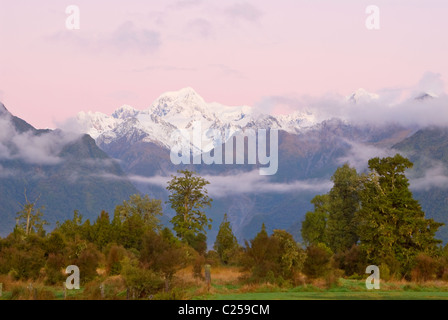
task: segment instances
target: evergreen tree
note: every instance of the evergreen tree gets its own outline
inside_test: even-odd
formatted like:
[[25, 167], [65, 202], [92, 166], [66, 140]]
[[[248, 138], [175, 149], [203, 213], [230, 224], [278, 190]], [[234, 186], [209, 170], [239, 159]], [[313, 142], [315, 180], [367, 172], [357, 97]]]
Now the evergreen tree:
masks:
[[82, 236], [82, 220], [83, 218], [81, 214], [76, 210], [74, 212], [73, 219], [71, 220], [66, 220], [62, 223], [61, 224], [58, 220], [56, 223], [56, 230], [62, 234], [67, 240], [73, 240], [78, 236]]
[[314, 211], [310, 212], [307, 212], [304, 220], [302, 223], [301, 233], [304, 243], [308, 246], [312, 244], [327, 243], [326, 235], [326, 231], [327, 223], [329, 212], [329, 197], [326, 193], [325, 195], [318, 195], [314, 197], [311, 201], [312, 204], [314, 204]]
[[418, 202], [413, 196], [409, 188], [409, 184], [404, 171], [414, 165], [407, 159], [398, 154], [393, 157], [381, 158], [374, 158], [369, 161], [370, 174], [364, 177], [363, 187], [360, 193], [361, 203], [361, 209], [355, 214], [358, 226], [358, 232], [361, 242], [361, 247], [365, 252], [369, 261], [378, 265], [383, 263], [391, 267], [395, 265], [401, 266], [401, 270], [391, 270], [392, 272], [397, 271], [407, 274], [415, 257], [421, 251], [431, 256], [436, 252], [437, 246], [441, 241], [434, 239], [435, 233], [442, 224], [436, 222], [432, 219], [425, 219], [425, 215]]
[[346, 164], [337, 169], [332, 178], [334, 184], [328, 195], [329, 206], [328, 211], [328, 218], [326, 226], [326, 240], [328, 245], [333, 252], [342, 252], [352, 247], [357, 242], [358, 238], [354, 217], [359, 208], [359, 193], [360, 179], [355, 169]]
[[103, 210], [100, 215], [92, 226], [92, 233], [93, 241], [98, 247], [100, 249], [104, 248], [108, 244], [115, 241], [115, 236], [114, 238], [113, 229], [110, 220], [108, 212]]
[[225, 214], [222, 222], [219, 229], [214, 245], [214, 249], [217, 253], [222, 263], [228, 264], [232, 257], [235, 255], [238, 248], [238, 243], [236, 238], [233, 233], [232, 229], [228, 220], [227, 214]]
[[173, 176], [166, 189], [170, 192], [169, 201], [171, 208], [175, 210], [176, 214], [171, 220], [174, 230], [181, 239], [186, 240], [187, 237], [196, 236], [200, 233], [205, 233], [205, 227], [211, 228], [211, 224], [212, 220], [207, 217], [204, 212], [204, 207], [210, 207], [212, 200], [207, 194], [205, 187], [210, 183], [201, 177], [195, 175], [195, 173], [187, 170], [177, 171], [184, 175], [179, 177]]

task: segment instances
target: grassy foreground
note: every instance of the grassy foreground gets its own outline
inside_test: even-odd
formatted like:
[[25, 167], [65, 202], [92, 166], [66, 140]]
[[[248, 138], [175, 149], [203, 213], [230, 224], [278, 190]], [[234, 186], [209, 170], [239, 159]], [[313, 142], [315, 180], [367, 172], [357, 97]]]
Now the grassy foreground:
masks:
[[[289, 286], [280, 286], [268, 283], [262, 284], [245, 284], [241, 282], [242, 274], [238, 268], [226, 267], [216, 267], [212, 273], [212, 283], [210, 287], [206, 286], [203, 280], [192, 277], [192, 269], [184, 269], [179, 272], [172, 284], [172, 291], [168, 293], [158, 294], [144, 299], [165, 300], [169, 299], [184, 300], [448, 300], [448, 282], [440, 281], [432, 281], [417, 283], [402, 281], [381, 281], [379, 290], [366, 290], [365, 279], [347, 279], [341, 278], [330, 286], [321, 279], [317, 279], [295, 287]], [[19, 282], [6, 283], [5, 278], [0, 279], [4, 284], [3, 294], [0, 300], [27, 300], [31, 299], [46, 300], [101, 300], [105, 299], [112, 300], [125, 300], [129, 297], [123, 279], [119, 276], [106, 277], [99, 281], [88, 283], [79, 290], [68, 290], [64, 292], [61, 286], [47, 286], [38, 282], [33, 284], [34, 291], [29, 290], [29, 283]], [[104, 289], [100, 289], [100, 284]]]

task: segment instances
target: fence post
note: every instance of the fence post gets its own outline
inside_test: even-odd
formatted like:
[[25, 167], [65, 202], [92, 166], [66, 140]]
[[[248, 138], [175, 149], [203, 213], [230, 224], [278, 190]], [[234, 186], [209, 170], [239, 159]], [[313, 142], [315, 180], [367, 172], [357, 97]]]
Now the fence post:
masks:
[[208, 291], [210, 289], [211, 281], [211, 265], [207, 264], [204, 266], [205, 272], [205, 279], [207, 286]]

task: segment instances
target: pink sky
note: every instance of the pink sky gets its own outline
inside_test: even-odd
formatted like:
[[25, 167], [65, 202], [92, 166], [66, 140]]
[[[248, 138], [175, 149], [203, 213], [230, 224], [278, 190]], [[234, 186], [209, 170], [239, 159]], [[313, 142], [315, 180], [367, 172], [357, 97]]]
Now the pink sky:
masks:
[[[439, 74], [446, 84], [448, 75], [448, 2], [443, 0], [375, 0], [371, 1], [357, 0], [269, 0], [226, 1], [206, 0], [141, 1], [137, 0], [120, 1], [0, 0], [0, 99], [12, 113], [41, 128], [52, 127], [81, 111], [99, 111], [109, 114], [125, 103], [140, 109], [147, 108], [161, 93], [189, 86], [194, 88], [207, 101], [215, 101], [229, 105], [255, 105], [268, 96], [323, 95], [327, 93], [349, 94], [360, 87], [372, 92], [377, 92], [384, 88], [406, 88], [414, 86], [428, 70]], [[365, 27], [366, 7], [373, 4], [380, 8], [381, 30], [369, 30]], [[65, 26], [67, 15], [64, 11], [68, 5], [77, 5], [80, 9], [80, 30], [67, 30]]]

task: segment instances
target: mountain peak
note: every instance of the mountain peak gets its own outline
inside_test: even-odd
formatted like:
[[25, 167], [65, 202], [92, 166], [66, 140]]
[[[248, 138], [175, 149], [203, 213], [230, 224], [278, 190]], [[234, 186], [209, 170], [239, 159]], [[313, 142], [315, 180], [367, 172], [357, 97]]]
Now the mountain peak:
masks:
[[112, 117], [118, 119], [122, 119], [126, 118], [135, 117], [138, 112], [139, 111], [129, 105], [123, 105], [115, 111], [112, 115]]
[[199, 102], [204, 103], [203, 99], [194, 89], [190, 87], [186, 87], [177, 91], [173, 91], [167, 92], [161, 95], [157, 100], [167, 100], [171, 101], [190, 102]]
[[169, 115], [182, 114], [187, 118], [194, 113], [198, 113], [204, 116], [210, 113], [208, 105], [204, 100], [195, 90], [189, 87], [176, 91], [166, 92], [157, 98], [152, 105], [150, 112], [158, 116], [163, 117]]
[[7, 114], [9, 114], [9, 112], [6, 108], [3, 103], [0, 102], [0, 115]]
[[378, 99], [379, 97], [377, 94], [371, 93], [366, 90], [362, 88], [359, 88], [349, 96], [345, 99], [348, 101], [353, 103], [362, 102], [366, 102]]
[[422, 93], [418, 95], [413, 99], [421, 101], [431, 99], [433, 99], [439, 97], [435, 94], [428, 92], [422, 92]]

